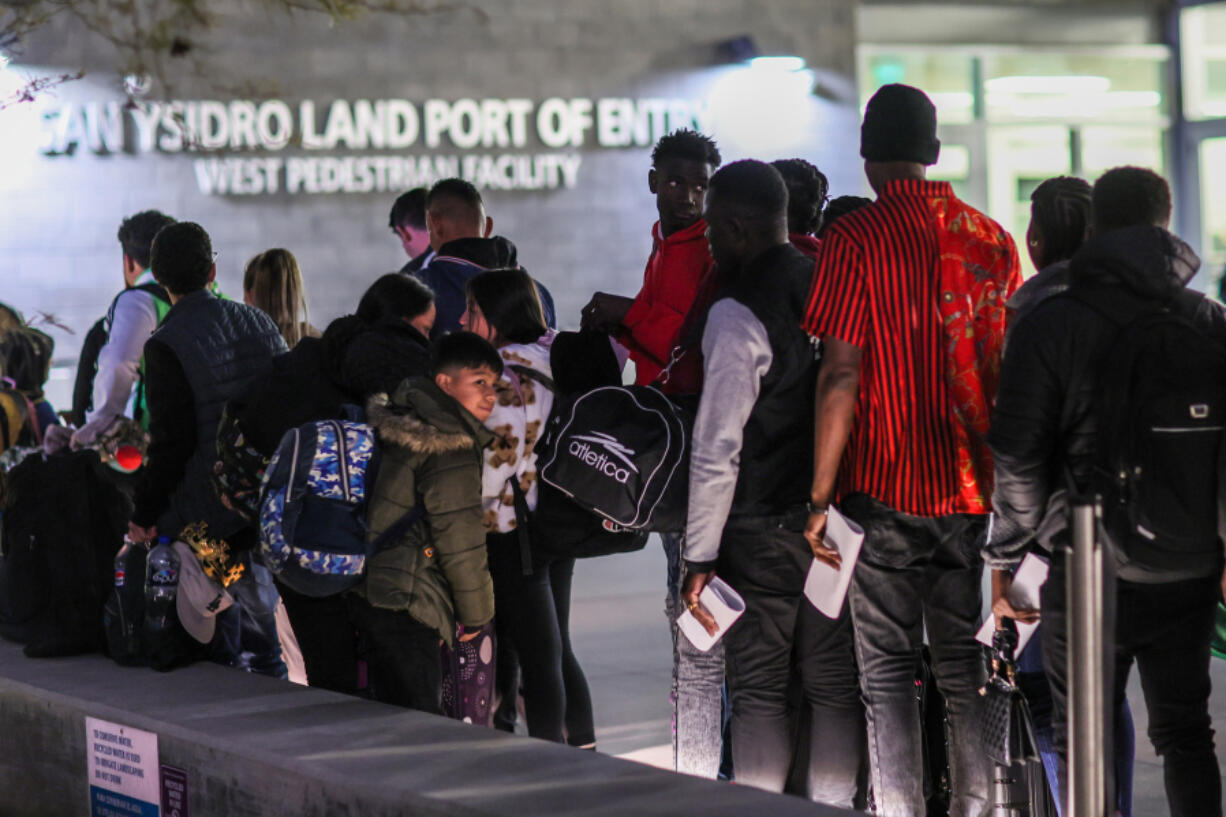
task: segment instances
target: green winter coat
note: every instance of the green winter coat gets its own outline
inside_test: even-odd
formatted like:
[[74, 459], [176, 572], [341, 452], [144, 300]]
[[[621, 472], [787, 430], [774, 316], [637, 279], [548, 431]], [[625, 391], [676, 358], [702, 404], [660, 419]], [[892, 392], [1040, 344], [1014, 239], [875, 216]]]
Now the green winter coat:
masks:
[[482, 450], [494, 435], [428, 378], [413, 378], [402, 383], [391, 398], [382, 394], [370, 398], [367, 418], [380, 440], [382, 458], [368, 512], [369, 538], [373, 539], [419, 502], [423, 504], [425, 515], [400, 540], [367, 560], [366, 580], [354, 590], [375, 607], [408, 612], [415, 620], [436, 629], [448, 644], [453, 643], [457, 622], [471, 629], [487, 624], [494, 616], [493, 587], [486, 556], [481, 490]]

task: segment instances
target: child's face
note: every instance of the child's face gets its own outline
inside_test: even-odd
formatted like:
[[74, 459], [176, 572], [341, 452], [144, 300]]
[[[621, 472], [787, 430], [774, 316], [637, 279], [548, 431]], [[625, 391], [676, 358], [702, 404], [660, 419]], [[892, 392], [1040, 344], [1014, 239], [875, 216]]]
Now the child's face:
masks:
[[439, 388], [454, 399], [480, 421], [485, 422], [492, 412], [496, 401], [495, 384], [498, 378], [489, 366], [483, 365], [477, 368], [461, 368], [452, 372], [440, 372], [436, 377], [436, 382]]

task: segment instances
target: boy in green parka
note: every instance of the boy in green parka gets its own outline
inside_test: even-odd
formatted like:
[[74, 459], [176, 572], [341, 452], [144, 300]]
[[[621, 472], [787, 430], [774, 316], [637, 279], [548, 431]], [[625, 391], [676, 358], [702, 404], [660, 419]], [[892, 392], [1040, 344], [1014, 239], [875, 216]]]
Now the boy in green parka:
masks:
[[477, 335], [463, 332], [442, 336], [431, 346], [431, 378], [407, 378], [392, 395], [375, 395], [368, 404], [368, 422], [374, 427], [382, 448], [382, 459], [368, 513], [369, 537], [373, 539], [412, 508], [422, 504], [424, 515], [400, 540], [368, 559], [365, 581], [352, 592], [352, 613], [366, 657], [376, 700], [442, 715], [440, 640], [449, 645], [475, 637], [494, 616], [494, 596], [487, 562], [481, 500], [482, 450], [494, 437], [483, 425], [495, 405], [494, 385], [504, 368], [495, 348]]

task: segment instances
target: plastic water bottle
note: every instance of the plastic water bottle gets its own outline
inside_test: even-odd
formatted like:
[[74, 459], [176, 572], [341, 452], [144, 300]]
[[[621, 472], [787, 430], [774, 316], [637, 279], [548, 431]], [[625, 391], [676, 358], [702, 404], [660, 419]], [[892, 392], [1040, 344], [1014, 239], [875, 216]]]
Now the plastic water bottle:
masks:
[[124, 543], [115, 558], [112, 590], [105, 604], [103, 617], [109, 652], [114, 659], [125, 665], [139, 662], [141, 654], [141, 630], [145, 598], [144, 581], [148, 551], [147, 543], [133, 541], [125, 536]]
[[179, 580], [180, 560], [170, 543], [168, 537], [159, 537], [158, 543], [148, 553], [145, 583], [145, 607], [144, 626], [147, 636], [156, 636], [165, 632], [178, 619], [174, 610]]

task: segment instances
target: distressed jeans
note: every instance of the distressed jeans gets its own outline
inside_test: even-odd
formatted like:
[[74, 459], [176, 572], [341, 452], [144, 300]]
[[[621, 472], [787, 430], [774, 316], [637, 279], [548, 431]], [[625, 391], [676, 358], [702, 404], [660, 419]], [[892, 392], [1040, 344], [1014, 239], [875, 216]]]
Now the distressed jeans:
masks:
[[862, 493], [845, 498], [840, 509], [864, 528], [866, 535], [849, 593], [862, 690], [867, 709], [871, 779], [878, 814], [884, 817], [923, 817], [925, 813], [921, 719], [915, 696], [915, 658], [926, 628], [936, 682], [947, 703], [951, 788], [950, 817], [981, 817], [988, 814], [992, 767], [980, 745], [981, 698], [978, 691], [987, 678], [981, 647], [973, 638], [980, 620], [982, 599], [980, 542], [988, 517], [979, 515], [953, 515], [931, 518], [902, 514]]
[[719, 772], [722, 750], [722, 692], [725, 670], [723, 641], [718, 642], [706, 653], [697, 650], [679, 630], [676, 620], [683, 610], [680, 601], [682, 535], [677, 534], [661, 534], [668, 566], [668, 588], [665, 611], [670, 623], [673, 647], [673, 666], [670, 700], [673, 706], [672, 725], [674, 767], [677, 772], [715, 779]]

